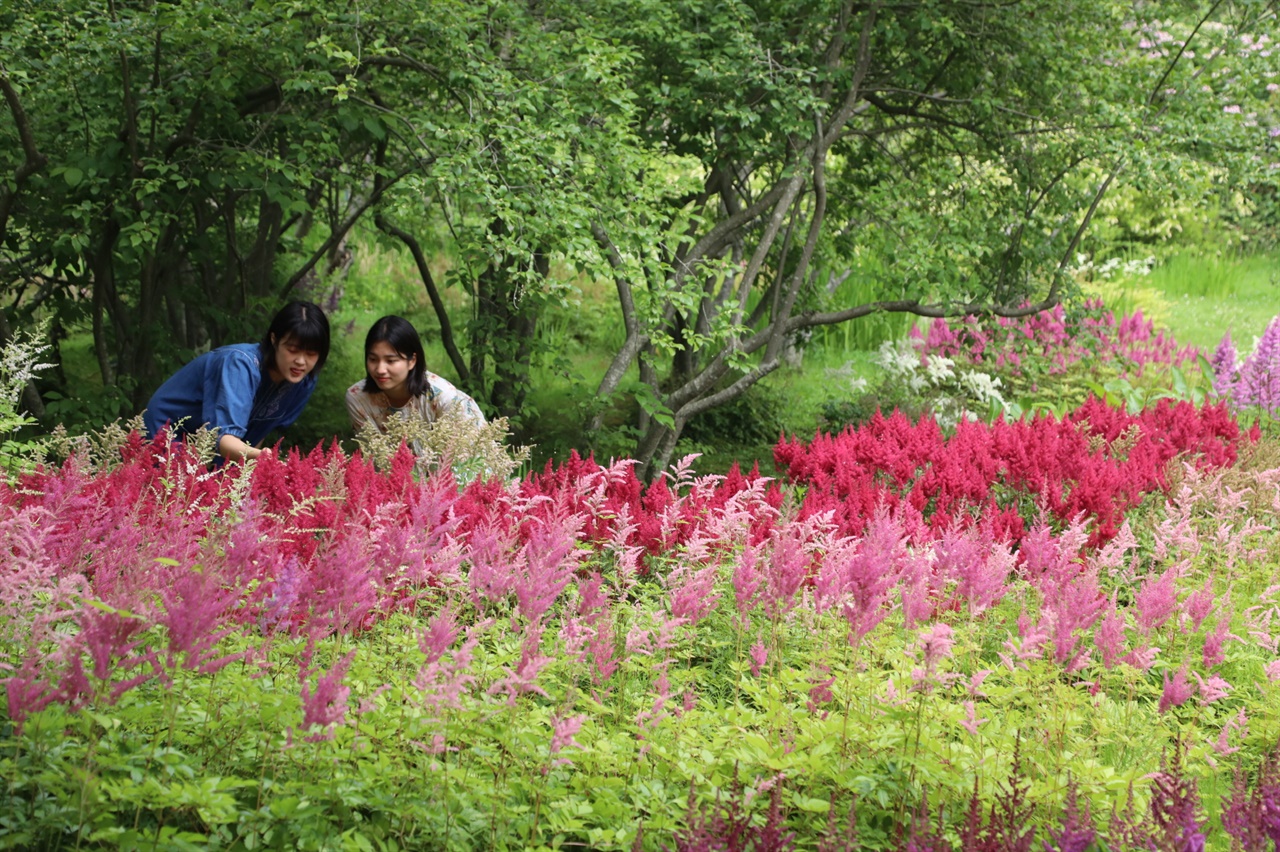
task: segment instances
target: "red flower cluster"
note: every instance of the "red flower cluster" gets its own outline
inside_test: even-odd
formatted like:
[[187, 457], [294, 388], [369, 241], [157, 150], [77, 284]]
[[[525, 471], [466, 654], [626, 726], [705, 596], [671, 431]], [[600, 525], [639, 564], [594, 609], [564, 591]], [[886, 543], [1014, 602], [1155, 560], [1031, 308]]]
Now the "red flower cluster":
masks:
[[909, 504], [926, 520], [931, 535], [955, 526], [981, 525], [999, 539], [1020, 541], [1032, 516], [1042, 509], [1064, 524], [1082, 513], [1095, 522], [1090, 545], [1106, 542], [1116, 534], [1125, 514], [1149, 493], [1167, 488], [1166, 466], [1174, 457], [1186, 455], [1208, 469], [1233, 464], [1240, 435], [1237, 425], [1223, 405], [1207, 405], [1199, 410], [1189, 403], [1165, 401], [1134, 416], [1093, 399], [1062, 420], [1047, 416], [1014, 422], [962, 422], [948, 438], [931, 418], [912, 423], [898, 412], [835, 435], [818, 434], [809, 444], [783, 438], [775, 448], [775, 461], [793, 483], [808, 485], [801, 516], [831, 511], [842, 532], [859, 535], [878, 508]]

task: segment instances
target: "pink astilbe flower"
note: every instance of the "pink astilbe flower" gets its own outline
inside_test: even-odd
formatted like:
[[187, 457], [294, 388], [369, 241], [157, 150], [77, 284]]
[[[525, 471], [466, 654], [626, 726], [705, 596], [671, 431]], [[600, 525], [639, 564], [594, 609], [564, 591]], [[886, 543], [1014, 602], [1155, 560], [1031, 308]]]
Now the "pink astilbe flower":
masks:
[[1017, 668], [1028, 668], [1027, 661], [1041, 659], [1043, 655], [1043, 645], [1050, 637], [1050, 633], [1043, 619], [1035, 624], [1031, 624], [1025, 611], [1019, 618], [1019, 641], [1015, 642], [1012, 636], [1002, 644], [1008, 654], [1001, 652], [997, 655], [1009, 670]]
[[1006, 592], [1006, 582], [1016, 563], [1016, 558], [1008, 545], [994, 542], [982, 530], [954, 527], [944, 530], [934, 549], [936, 573], [957, 583], [955, 596], [966, 605], [972, 615], [978, 615], [999, 601]]
[[[1247, 739], [1249, 733], [1248, 720], [1245, 710], [1242, 706], [1236, 715], [1232, 717], [1224, 724], [1214, 745], [1214, 749], [1217, 754], [1226, 756], [1240, 751], [1240, 746], [1231, 746], [1229, 742], [1232, 731], [1238, 733], [1237, 742]], [[1280, 817], [1280, 812], [1277, 812], [1277, 817]], [[1280, 827], [1280, 820], [1277, 825]]]
[[1042, 611], [1048, 615], [1051, 623], [1056, 662], [1067, 664], [1067, 672], [1079, 669], [1088, 654], [1087, 650], [1076, 652], [1081, 633], [1090, 629], [1109, 603], [1099, 589], [1096, 568], [1089, 567], [1055, 579], [1044, 578], [1042, 588], [1045, 599]]
[[1163, 677], [1163, 691], [1158, 707], [1158, 713], [1163, 714], [1172, 708], [1180, 706], [1188, 700], [1193, 695], [1193, 689], [1187, 681], [1187, 668], [1185, 663], [1171, 679], [1166, 671]]
[[474, 651], [484, 631], [493, 623], [490, 619], [468, 627], [467, 637], [459, 648], [453, 652], [451, 661], [446, 662], [443, 657], [458, 635], [453, 610], [447, 609], [440, 612], [430, 621], [427, 629], [419, 634], [419, 647], [428, 659], [419, 668], [414, 684], [421, 694], [424, 706], [433, 713], [438, 713], [441, 708], [460, 708], [462, 692], [475, 682], [476, 678], [470, 671]]
[[751, 663], [751, 674], [758, 677], [761, 671], [767, 663], [769, 654], [766, 646], [762, 642], [758, 641], [751, 646], [749, 652]]
[[1106, 669], [1111, 669], [1122, 660], [1125, 654], [1126, 632], [1125, 634], [1126, 620], [1124, 614], [1118, 609], [1114, 595], [1108, 605], [1107, 614], [1098, 621], [1094, 633], [1094, 642], [1103, 655], [1103, 664]]
[[[569, 716], [557, 716], [552, 719], [552, 737], [548, 753], [553, 757], [561, 751], [567, 748], [582, 749], [582, 745], [573, 738], [579, 732], [587, 714], [576, 714]], [[571, 762], [566, 760], [557, 760], [556, 764], [563, 765]]]
[[1225, 662], [1224, 643], [1229, 639], [1240, 640], [1229, 632], [1230, 624], [1230, 614], [1229, 601], [1224, 597], [1223, 604], [1219, 607], [1222, 613], [1214, 630], [1210, 633], [1206, 634], [1202, 648], [1202, 660], [1206, 668], [1212, 668]]
[[1143, 582], [1141, 587], [1135, 597], [1136, 618], [1139, 628], [1147, 635], [1162, 625], [1174, 614], [1177, 604], [1176, 570], [1169, 569], [1157, 576], [1148, 576]]
[[856, 645], [887, 616], [890, 610], [890, 593], [899, 579], [903, 566], [905, 535], [899, 519], [882, 510], [876, 513], [868, 524], [861, 539], [845, 538], [823, 560], [817, 583], [822, 584], [817, 590], [820, 601], [841, 601], [841, 612], [849, 627], [851, 644]]
[[914, 648], [906, 653], [920, 664], [911, 673], [914, 690], [921, 692], [930, 692], [939, 685], [946, 685], [961, 676], [955, 673], [940, 673], [937, 668], [941, 662], [951, 657], [954, 641], [952, 628], [945, 623], [937, 622], [929, 627], [921, 630], [917, 634]]
[[714, 562], [698, 567], [692, 563], [683, 561], [664, 580], [668, 588], [668, 604], [672, 617], [691, 627], [707, 616], [715, 606], [719, 596], [715, 589], [720, 566]]
[[1199, 701], [1203, 706], [1227, 696], [1231, 689], [1231, 685], [1220, 677], [1212, 674], [1207, 680], [1201, 677], [1199, 673], [1194, 673], [1200, 695]]
[[1191, 621], [1193, 630], [1199, 630], [1202, 623], [1212, 613], [1216, 600], [1216, 595], [1212, 588], [1211, 581], [1207, 578], [1204, 585], [1190, 594], [1183, 604], [1183, 610]]
[[824, 539], [825, 525], [819, 517], [813, 517], [806, 520], [791, 523], [771, 534], [768, 558], [763, 561], [764, 584], [761, 594], [766, 612], [772, 617], [784, 615], [796, 605], [796, 596], [807, 576], [814, 558], [815, 542]]
[[736, 606], [739, 614], [739, 622], [744, 628], [749, 620], [749, 614], [757, 598], [757, 593], [765, 579], [757, 566], [759, 554], [753, 546], [747, 545], [735, 560], [732, 578]]
[[218, 657], [212, 652], [218, 642], [233, 631], [233, 626], [223, 626], [224, 615], [240, 599], [237, 590], [226, 588], [207, 572], [193, 569], [178, 569], [160, 593], [166, 608], [156, 620], [169, 632], [168, 665], [172, 668], [178, 656], [182, 655], [184, 668], [209, 674], [244, 656], [243, 652]]
[[333, 725], [342, 723], [345, 718], [350, 689], [342, 683], [348, 668], [355, 655], [354, 650], [345, 655], [332, 666], [329, 671], [319, 676], [313, 691], [309, 682], [309, 669], [310, 653], [306, 657], [307, 663], [300, 672], [304, 730], [320, 727], [327, 730], [307, 736], [307, 741], [317, 741], [333, 738]]
[[522, 648], [521, 657], [514, 670], [504, 666], [506, 676], [495, 681], [488, 690], [489, 694], [507, 693], [508, 705], [514, 706], [519, 696], [528, 693], [535, 693], [545, 698], [549, 697], [546, 691], [536, 681], [542, 669], [554, 661], [553, 657], [540, 654], [542, 631], [540, 627], [531, 627], [526, 633]]
[[961, 726], [973, 736], [978, 735], [980, 725], [988, 721], [985, 717], [981, 718], [977, 717], [976, 712], [975, 701], [967, 700], [962, 703], [966, 711], [965, 718], [960, 722]]
[[528, 538], [515, 561], [520, 567], [512, 584], [520, 614], [531, 622], [539, 622], [567, 585], [579, 563], [580, 555], [575, 543], [583, 521], [582, 516], [574, 516], [559, 523], [536, 524], [527, 533]]

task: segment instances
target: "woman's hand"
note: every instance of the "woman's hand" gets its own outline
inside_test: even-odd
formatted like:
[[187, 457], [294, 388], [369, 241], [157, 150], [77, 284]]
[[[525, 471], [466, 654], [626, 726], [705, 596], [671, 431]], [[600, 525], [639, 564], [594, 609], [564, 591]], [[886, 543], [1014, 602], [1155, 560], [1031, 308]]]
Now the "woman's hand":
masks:
[[256, 459], [265, 453], [270, 455], [270, 450], [251, 446], [238, 437], [230, 435], [224, 435], [218, 440], [217, 451], [228, 461], [242, 461], [248, 459]]

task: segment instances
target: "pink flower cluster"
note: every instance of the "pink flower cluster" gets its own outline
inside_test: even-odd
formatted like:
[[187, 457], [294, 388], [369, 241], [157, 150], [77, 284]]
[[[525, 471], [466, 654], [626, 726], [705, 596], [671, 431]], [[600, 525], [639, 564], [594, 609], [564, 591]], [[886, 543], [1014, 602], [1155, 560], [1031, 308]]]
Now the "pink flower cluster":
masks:
[[1199, 352], [1194, 346], [1179, 347], [1176, 341], [1155, 330], [1153, 324], [1138, 311], [1119, 320], [1097, 300], [1090, 300], [1079, 311], [1070, 313], [1060, 304], [1051, 310], [1018, 319], [998, 317], [991, 321], [968, 316], [954, 326], [945, 319], [935, 319], [924, 334], [913, 328], [922, 355], [940, 355], [976, 365], [982, 364], [1017, 376], [1032, 370], [1052, 375], [1063, 372], [1080, 361], [1114, 363], [1125, 373], [1140, 375], [1148, 364], [1181, 364], [1196, 358]]

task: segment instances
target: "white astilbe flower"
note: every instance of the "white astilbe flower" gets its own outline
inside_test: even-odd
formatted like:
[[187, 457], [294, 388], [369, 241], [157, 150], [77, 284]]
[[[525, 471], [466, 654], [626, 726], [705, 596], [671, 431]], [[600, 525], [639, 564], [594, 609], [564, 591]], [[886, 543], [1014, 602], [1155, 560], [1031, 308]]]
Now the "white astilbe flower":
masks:
[[978, 401], [984, 404], [995, 402], [1004, 407], [1005, 402], [999, 390], [1002, 384], [1001, 379], [982, 372], [967, 371], [959, 377], [960, 385]]
[[932, 356], [927, 359], [925, 370], [929, 379], [933, 384], [938, 385], [955, 378], [954, 359], [939, 356]]
[[911, 340], [886, 341], [882, 343], [876, 358], [876, 363], [892, 376], [904, 378], [908, 376], [914, 376], [920, 368], [920, 356], [912, 341]]

